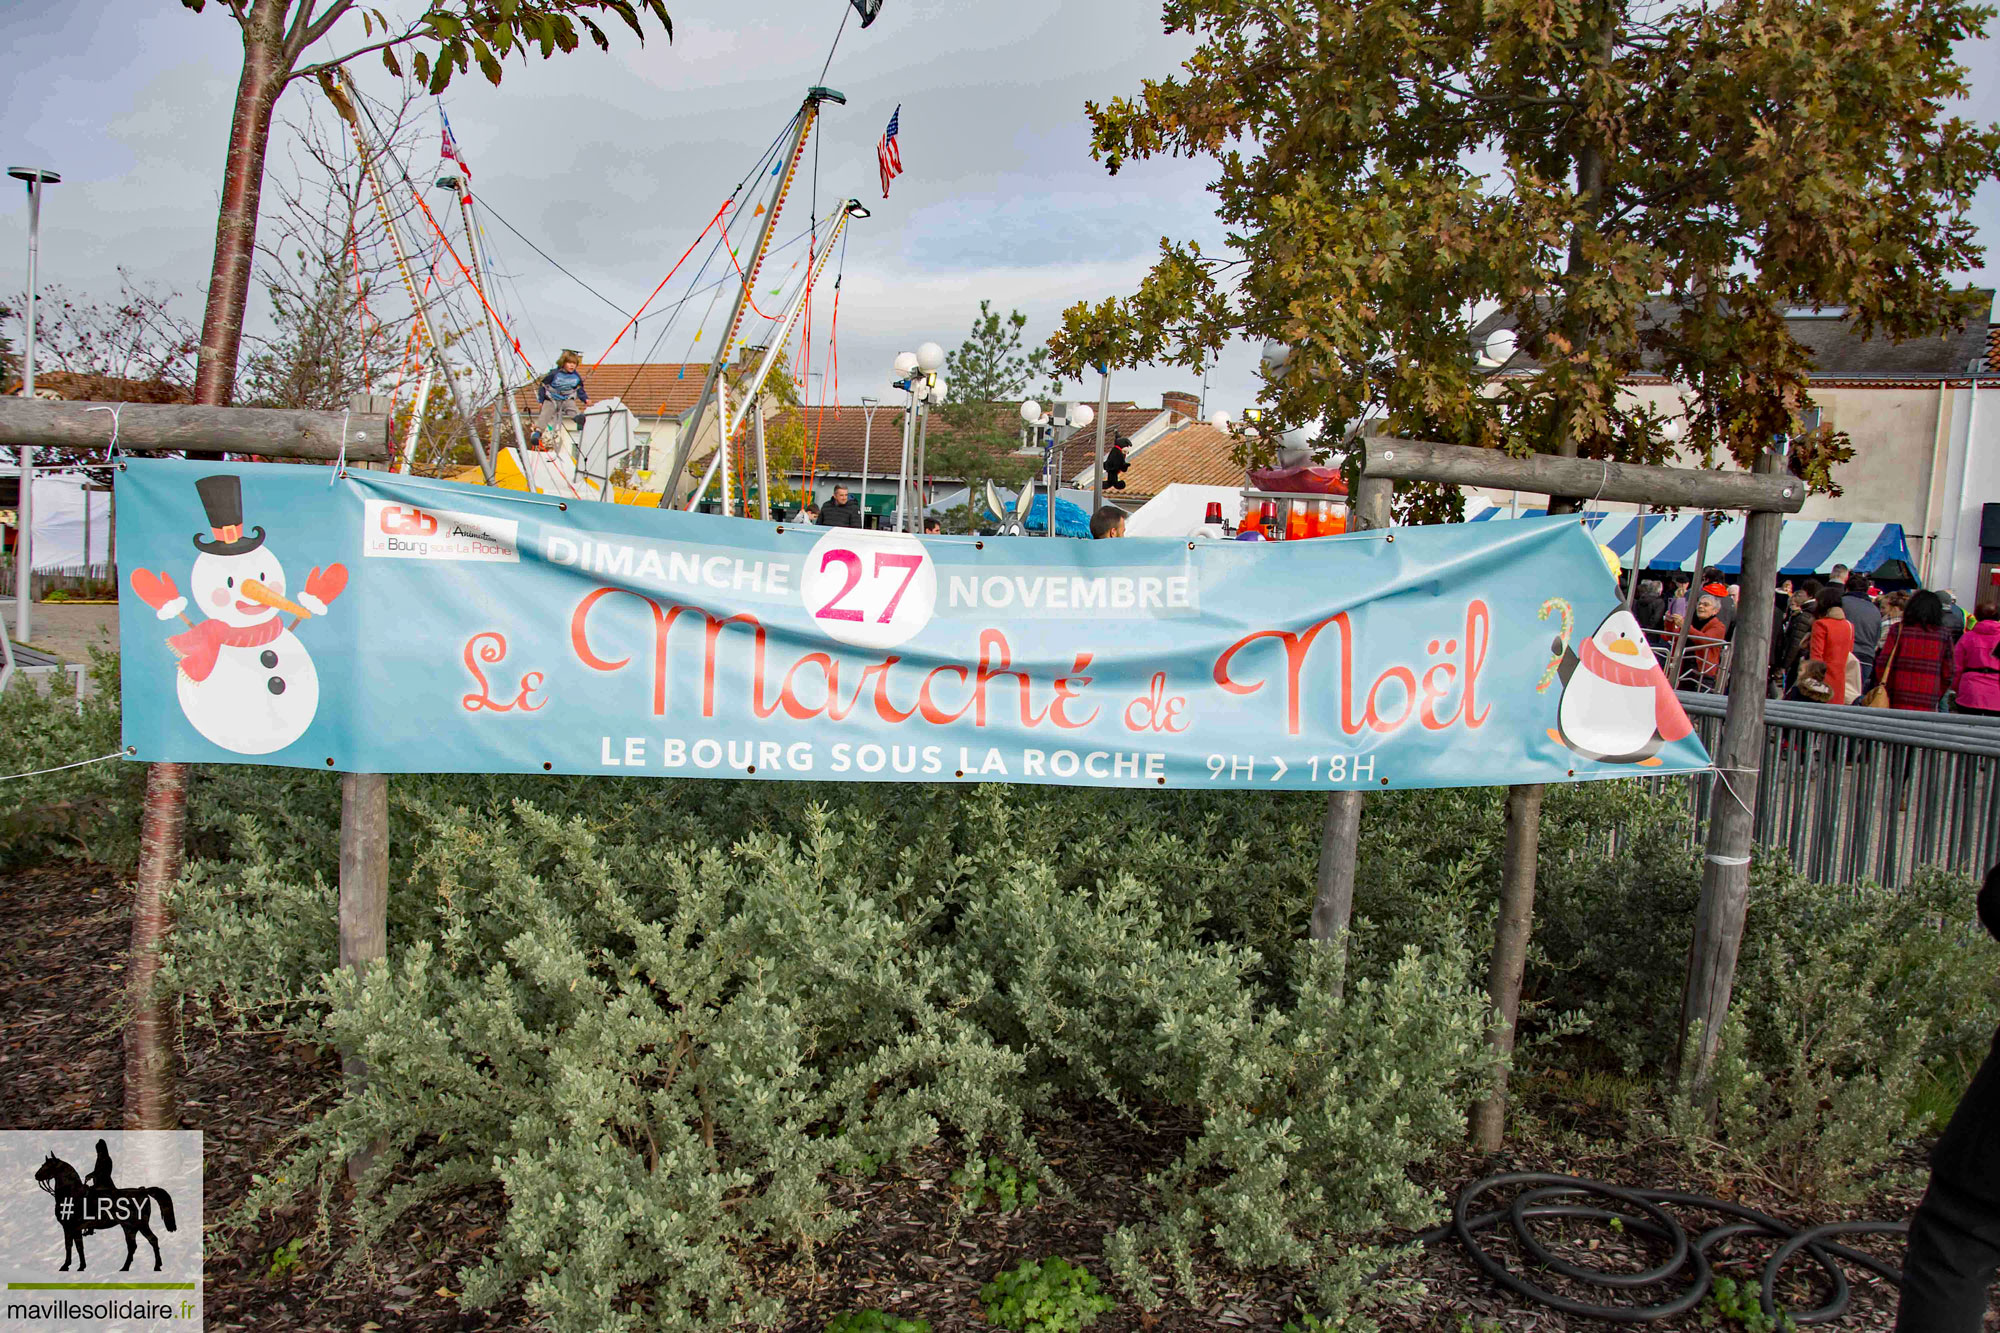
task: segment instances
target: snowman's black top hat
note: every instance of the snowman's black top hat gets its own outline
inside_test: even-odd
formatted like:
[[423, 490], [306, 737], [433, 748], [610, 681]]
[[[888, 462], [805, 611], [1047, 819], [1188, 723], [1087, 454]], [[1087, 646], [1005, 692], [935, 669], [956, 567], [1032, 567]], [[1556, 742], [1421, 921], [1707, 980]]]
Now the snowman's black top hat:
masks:
[[259, 549], [265, 541], [265, 528], [255, 526], [250, 535], [244, 535], [240, 477], [232, 475], [218, 475], [197, 480], [196, 487], [211, 527], [212, 536], [194, 534], [193, 543], [205, 554], [236, 555]]

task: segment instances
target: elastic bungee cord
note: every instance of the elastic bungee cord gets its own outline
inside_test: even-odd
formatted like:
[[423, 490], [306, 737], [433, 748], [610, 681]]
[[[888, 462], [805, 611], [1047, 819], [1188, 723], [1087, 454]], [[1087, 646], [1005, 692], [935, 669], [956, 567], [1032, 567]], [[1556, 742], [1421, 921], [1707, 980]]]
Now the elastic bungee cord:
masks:
[[[1714, 1274], [1708, 1252], [1722, 1241], [1751, 1235], [1781, 1242], [1764, 1263], [1759, 1300], [1766, 1318], [1778, 1319], [1775, 1285], [1786, 1264], [1802, 1251], [1818, 1265], [1832, 1295], [1811, 1311], [1785, 1313], [1795, 1325], [1827, 1323], [1843, 1315], [1853, 1292], [1841, 1264], [1850, 1264], [1900, 1286], [1901, 1270], [1874, 1256], [1832, 1241], [1832, 1237], [1908, 1233], [1906, 1222], [1865, 1221], [1839, 1222], [1801, 1228], [1757, 1210], [1711, 1196], [1667, 1190], [1635, 1189], [1572, 1176], [1537, 1172], [1507, 1172], [1489, 1176], [1462, 1189], [1454, 1204], [1452, 1221], [1413, 1238], [1426, 1246], [1455, 1237], [1475, 1263], [1500, 1287], [1527, 1300], [1570, 1315], [1624, 1323], [1656, 1322], [1689, 1312], [1710, 1292]], [[1657, 1241], [1669, 1250], [1666, 1260], [1642, 1272], [1619, 1272], [1583, 1264], [1556, 1254], [1534, 1234], [1533, 1223], [1542, 1219], [1597, 1221]], [[1684, 1282], [1677, 1293], [1649, 1304], [1596, 1304], [1552, 1291], [1514, 1272], [1481, 1243], [1482, 1234], [1495, 1231], [1505, 1221], [1522, 1251], [1542, 1266], [1587, 1287], [1619, 1293]], [[1664, 1205], [1714, 1212], [1733, 1219], [1691, 1238], [1684, 1225]], [[1506, 1205], [1475, 1213], [1482, 1196], [1525, 1185]]]

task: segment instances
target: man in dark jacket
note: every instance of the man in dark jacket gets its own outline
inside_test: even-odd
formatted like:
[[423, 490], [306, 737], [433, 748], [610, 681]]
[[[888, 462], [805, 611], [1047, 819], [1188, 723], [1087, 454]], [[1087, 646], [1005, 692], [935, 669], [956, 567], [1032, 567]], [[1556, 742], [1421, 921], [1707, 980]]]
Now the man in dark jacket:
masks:
[[1854, 630], [1854, 656], [1859, 662], [1864, 683], [1871, 678], [1877, 650], [1882, 636], [1883, 624], [1881, 612], [1867, 595], [1871, 580], [1866, 573], [1856, 570], [1850, 573], [1846, 585], [1847, 591], [1842, 600], [1842, 608]]
[[831, 498], [820, 509], [820, 522], [822, 526], [859, 528], [863, 526], [859, 503], [851, 498], [848, 489], [843, 485], [836, 485]]
[[[1932, 1179], [1912, 1219], [1903, 1269], [1896, 1333], [1979, 1333], [1988, 1305], [1988, 1289], [2000, 1264], [2000, 1033], [1996, 1033], [1993, 1049], [1979, 1068], [1931, 1155]], [[1989, 932], [2000, 939], [2000, 864], [1987, 873], [1978, 901], [1979, 918]]]

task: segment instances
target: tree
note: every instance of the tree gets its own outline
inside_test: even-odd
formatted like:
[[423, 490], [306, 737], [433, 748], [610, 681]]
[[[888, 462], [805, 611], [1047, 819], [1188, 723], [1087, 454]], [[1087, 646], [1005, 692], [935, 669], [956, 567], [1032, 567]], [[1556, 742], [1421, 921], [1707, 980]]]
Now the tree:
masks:
[[[671, 39], [672, 27], [663, 0], [431, 0], [417, 17], [404, 23], [349, 0], [218, 0], [238, 25], [244, 52], [227, 154], [196, 386], [196, 402], [220, 405], [229, 401], [241, 343], [242, 321], [248, 298], [268, 140], [278, 99], [293, 81], [323, 75], [361, 56], [378, 52], [392, 74], [401, 75], [400, 51], [408, 58], [414, 77], [435, 95], [475, 61], [489, 82], [500, 83], [504, 58], [537, 50], [543, 58], [577, 48], [580, 28], [601, 49], [609, 49], [609, 39], [596, 18], [615, 16], [644, 41], [643, 16], [652, 14]], [[357, 46], [326, 59], [303, 63], [307, 53], [352, 13], [361, 17], [363, 41]], [[203, 13], [209, 0], [180, 0], [190, 11]]]
[[[1126, 160], [1164, 154], [1214, 157], [1218, 205], [1235, 253], [1220, 257], [1172, 240], [1131, 297], [1072, 307], [1052, 345], [1058, 367], [1073, 374], [1089, 361], [1202, 363], [1235, 337], [1282, 342], [1291, 354], [1264, 369], [1265, 397], [1278, 424], [1323, 423], [1322, 439], [1337, 440], [1368, 412], [1384, 412], [1390, 430], [1513, 451], [1661, 462], [1670, 452], [1654, 410], [1620, 393], [1623, 380], [1644, 365], [1678, 388], [1690, 411], [1688, 443], [1706, 463], [1727, 455], [1746, 465], [1809, 410], [1808, 356], [1783, 322], [1786, 307], [1846, 307], [1865, 336], [1920, 337], [1959, 323], [1969, 312], [1947, 277], [1981, 259], [1966, 212], [1978, 185], [2000, 173], [2000, 127], [1975, 127], [1943, 111], [1968, 85], [1953, 44], [1979, 34], [1993, 11], [1966, 0], [1739, 0], [1659, 6], [1648, 0], [1261, 0], [1166, 0], [1166, 27], [1200, 39], [1181, 75], [1146, 83], [1140, 96], [1089, 105], [1094, 151], [1114, 173]], [[1502, 1017], [1492, 1039], [1508, 1051], [1532, 904], [1540, 787], [1509, 791], [1509, 849], [1489, 994]], [[1466, 336], [1472, 311], [1496, 305], [1511, 318], [1534, 374], [1491, 379]], [[1793, 443], [1791, 466], [1814, 487], [1834, 489], [1832, 468], [1852, 453], [1844, 438], [1824, 429]], [[1498, 1147], [1504, 1080], [1473, 1116], [1480, 1146]]]
[[[369, 391], [402, 371], [411, 312], [405, 309], [385, 226], [374, 204], [351, 138], [338, 118], [323, 115], [317, 103], [307, 103], [303, 114], [287, 122], [291, 170], [271, 173], [275, 202], [264, 224], [268, 239], [259, 241], [257, 279], [270, 306], [274, 336], [257, 340], [245, 364], [245, 398], [251, 405], [339, 411], [354, 394]], [[389, 144], [406, 151], [418, 132], [419, 90], [406, 80], [401, 98], [382, 112], [383, 132]], [[410, 203], [392, 205], [398, 220], [415, 210]]]
[[941, 431], [934, 428], [928, 439], [927, 462], [931, 475], [964, 478], [972, 492], [963, 517], [968, 532], [976, 530], [982, 486], [989, 480], [1000, 485], [1017, 486], [1036, 474], [1037, 461], [1017, 452], [1020, 432], [1018, 404], [1035, 378], [1050, 376], [1047, 348], [1024, 349], [1025, 315], [1014, 309], [1004, 318], [984, 299], [966, 340], [955, 350], [947, 353], [944, 375], [948, 385], [948, 401], [936, 410]]
[[[1664, 456], [1657, 415], [1619, 395], [1620, 380], [1645, 364], [1682, 388], [1691, 408], [1689, 443], [1707, 460], [1726, 453], [1743, 461], [1807, 409], [1806, 354], [1783, 324], [1784, 308], [1845, 306], [1863, 330], [1901, 339], [1935, 333], [1966, 316], [1946, 277], [1980, 260], [1966, 212], [1976, 186], [2000, 172], [2000, 131], [1944, 114], [1967, 85], [1952, 44], [1980, 32], [1991, 11], [1963, 0], [1742, 0], [1662, 9], [1638, 0], [1594, 0], [1554, 10], [1527, 0], [1272, 0], [1168, 0], [1166, 26], [1201, 38], [1182, 75], [1145, 84], [1140, 97], [1089, 105], [1095, 151], [1114, 172], [1127, 160], [1163, 154], [1213, 155], [1221, 170], [1214, 189], [1236, 253], [1223, 258], [1171, 241], [1133, 296], [1070, 310], [1053, 346], [1066, 372], [1099, 358], [1198, 365], [1232, 338], [1277, 339], [1293, 348], [1284, 369], [1266, 371], [1267, 400], [1286, 424], [1322, 420], [1332, 440], [1369, 410], [1386, 410], [1391, 426], [1470, 444], [1648, 462]], [[1498, 303], [1541, 373], [1488, 383], [1466, 339], [1469, 311]], [[1793, 465], [1823, 489], [1846, 444], [1825, 433]]]
[[[601, 50], [610, 44], [596, 17], [615, 16], [644, 41], [643, 15], [655, 15], [671, 40], [671, 23], [662, 0], [428, 0], [419, 16], [405, 23], [349, 0], [217, 0], [238, 26], [243, 54], [221, 189], [217, 233], [194, 387], [197, 404], [226, 405], [232, 397], [250, 285], [270, 129], [279, 99], [293, 80], [321, 77], [365, 54], [379, 53], [392, 74], [401, 75], [398, 51], [406, 54], [416, 79], [436, 94], [475, 61], [488, 81], [499, 84], [505, 57], [537, 50], [543, 58], [576, 49], [580, 27]], [[171, 1129], [178, 1120], [173, 1091], [171, 1019], [155, 980], [169, 921], [165, 896], [179, 874], [188, 775], [184, 764], [155, 764], [149, 769], [140, 861], [135, 887], [131, 963], [126, 977], [134, 1015], [127, 1027], [125, 1124], [136, 1129]], [[323, 60], [303, 64], [307, 53], [352, 13], [362, 18], [363, 43]], [[180, 0], [199, 15], [209, 0]]]

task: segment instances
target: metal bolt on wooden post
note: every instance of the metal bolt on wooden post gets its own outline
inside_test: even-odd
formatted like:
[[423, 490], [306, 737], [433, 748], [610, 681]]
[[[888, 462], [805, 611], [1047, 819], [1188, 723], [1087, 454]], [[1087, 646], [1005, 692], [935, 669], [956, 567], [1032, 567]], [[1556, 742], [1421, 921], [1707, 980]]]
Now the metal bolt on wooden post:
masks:
[[[1356, 791], [1330, 792], [1323, 822], [1321, 848], [1316, 877], [1316, 890], [1310, 925], [1310, 938], [1317, 943], [1332, 944], [1342, 940], [1351, 922], [1364, 792]], [[1378, 478], [1362, 478], [1357, 482], [1350, 507], [1350, 531], [1375, 530], [1389, 528], [1393, 482]]]
[[[1697, 1035], [1693, 1067], [1681, 1073], [1695, 1087], [1705, 1084], [1729, 1008], [1747, 908], [1751, 848], [1763, 745], [1768, 662], [1775, 615], [1774, 595], [1782, 520], [1776, 512], [1754, 512], [1747, 519], [1740, 578], [1743, 596], [1734, 628], [1731, 671], [1722, 733], [1713, 758], [1717, 773], [1711, 792], [1701, 891], [1691, 945], [1682, 1019], [1682, 1050]], [[1756, 460], [1755, 471], [1767, 474], [1776, 470], [1776, 452], [1766, 449]]]
[[[339, 860], [338, 945], [340, 966], [362, 972], [386, 959], [388, 854], [387, 779], [382, 774], [347, 773], [342, 776], [342, 807]], [[356, 1052], [343, 1051], [343, 1071], [351, 1086], [358, 1087], [366, 1078], [366, 1065]], [[359, 1179], [373, 1162], [374, 1148], [349, 1160], [347, 1168], [350, 1179]]]

